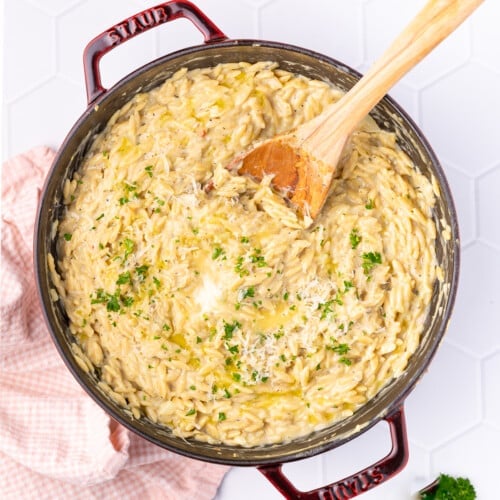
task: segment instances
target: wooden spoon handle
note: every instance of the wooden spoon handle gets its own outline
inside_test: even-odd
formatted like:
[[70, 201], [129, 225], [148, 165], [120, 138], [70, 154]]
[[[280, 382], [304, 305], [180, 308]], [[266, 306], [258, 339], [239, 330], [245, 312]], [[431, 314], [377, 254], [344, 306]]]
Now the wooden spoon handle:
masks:
[[334, 150], [330, 141], [337, 141], [339, 136], [336, 130], [341, 130], [343, 134], [350, 135], [360, 122], [385, 95], [389, 89], [432, 50], [437, 45], [453, 31], [481, 4], [484, 0], [430, 0], [363, 77], [358, 82], [341, 100], [326, 111], [327, 118], [317, 122], [306, 133], [306, 138], [316, 150], [321, 142], [320, 148], [324, 154], [324, 159], [328, 162], [328, 150]]

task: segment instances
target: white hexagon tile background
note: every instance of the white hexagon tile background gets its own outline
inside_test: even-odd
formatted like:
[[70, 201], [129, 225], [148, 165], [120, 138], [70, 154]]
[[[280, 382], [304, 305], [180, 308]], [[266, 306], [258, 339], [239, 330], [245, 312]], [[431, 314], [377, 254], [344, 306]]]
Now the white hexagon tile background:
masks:
[[[392, 480], [359, 497], [365, 499], [404, 500], [440, 472], [468, 476], [476, 486], [479, 500], [499, 500], [500, 444], [500, 35], [500, 0], [486, 0], [473, 16], [394, 88], [391, 94], [416, 121], [438, 155], [451, 186], [457, 208], [461, 234], [461, 265], [459, 289], [448, 332], [429, 368], [405, 403], [411, 455], [407, 467]], [[140, 0], [5, 0], [4, 5], [3, 48], [3, 160], [42, 143], [57, 148], [86, 107], [82, 55], [86, 43], [101, 32], [125, 18], [159, 2]], [[423, 4], [421, 0], [193, 0], [230, 38], [253, 38], [286, 42], [321, 52], [363, 72]], [[285, 472], [300, 489], [313, 488], [340, 478], [374, 462], [388, 451], [390, 441], [386, 422], [381, 422], [352, 442], [326, 453], [284, 466]], [[200, 34], [184, 19], [142, 34], [106, 55], [102, 61], [104, 84], [108, 87], [141, 65], [174, 50], [202, 43]], [[234, 468], [225, 478], [216, 499], [278, 499], [282, 497], [255, 468]]]

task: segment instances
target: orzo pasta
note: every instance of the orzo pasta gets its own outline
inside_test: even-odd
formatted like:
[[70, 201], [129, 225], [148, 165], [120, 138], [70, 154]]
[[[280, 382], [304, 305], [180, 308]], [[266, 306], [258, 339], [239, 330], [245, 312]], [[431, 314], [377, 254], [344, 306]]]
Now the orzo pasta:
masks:
[[418, 345], [437, 273], [434, 251], [435, 227], [430, 216], [435, 197], [431, 183], [415, 169], [408, 157], [397, 146], [394, 134], [383, 132], [368, 118], [352, 137], [349, 154], [333, 184], [332, 194], [318, 219], [308, 230], [283, 199], [272, 191], [268, 177], [260, 183], [228, 172], [224, 166], [255, 141], [284, 132], [313, 117], [342, 94], [331, 86], [283, 71], [275, 63], [225, 63], [209, 69], [181, 70], [156, 89], [137, 95], [111, 119], [64, 190], [66, 209], [58, 227], [58, 254], [48, 259], [53, 279], [79, 347], [75, 348], [81, 366], [99, 374], [101, 388], [138, 418], [142, 416], [170, 427], [176, 435], [204, 441], [250, 446], [287, 441], [326, 426], [353, 413], [403, 370]]

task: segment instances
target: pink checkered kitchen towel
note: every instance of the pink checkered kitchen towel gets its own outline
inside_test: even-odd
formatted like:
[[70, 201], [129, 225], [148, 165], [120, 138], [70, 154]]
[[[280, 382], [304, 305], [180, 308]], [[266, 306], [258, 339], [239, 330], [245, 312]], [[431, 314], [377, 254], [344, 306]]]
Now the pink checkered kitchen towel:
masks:
[[54, 152], [42, 146], [6, 162], [2, 170], [2, 238], [0, 360], [0, 498], [5, 499], [148, 499], [212, 499], [227, 467], [192, 460], [162, 449], [133, 434], [109, 417], [81, 388], [64, 365], [51, 340], [43, 320], [35, 289], [32, 260], [33, 228], [37, 205], [45, 175], [54, 157]]

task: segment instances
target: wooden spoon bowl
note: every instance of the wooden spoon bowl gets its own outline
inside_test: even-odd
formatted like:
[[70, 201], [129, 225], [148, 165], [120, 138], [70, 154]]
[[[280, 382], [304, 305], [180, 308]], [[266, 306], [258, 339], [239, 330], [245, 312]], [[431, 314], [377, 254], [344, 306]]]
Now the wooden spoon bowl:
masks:
[[241, 175], [248, 175], [259, 181], [266, 175], [272, 175], [272, 186], [290, 201], [311, 224], [320, 212], [328, 196], [332, 180], [348, 140], [361, 121], [385, 95], [391, 87], [419, 62], [437, 45], [460, 25], [484, 0], [430, 0], [357, 84], [337, 102], [329, 106], [318, 116], [285, 135], [277, 136], [260, 144], [232, 162], [228, 167]]

